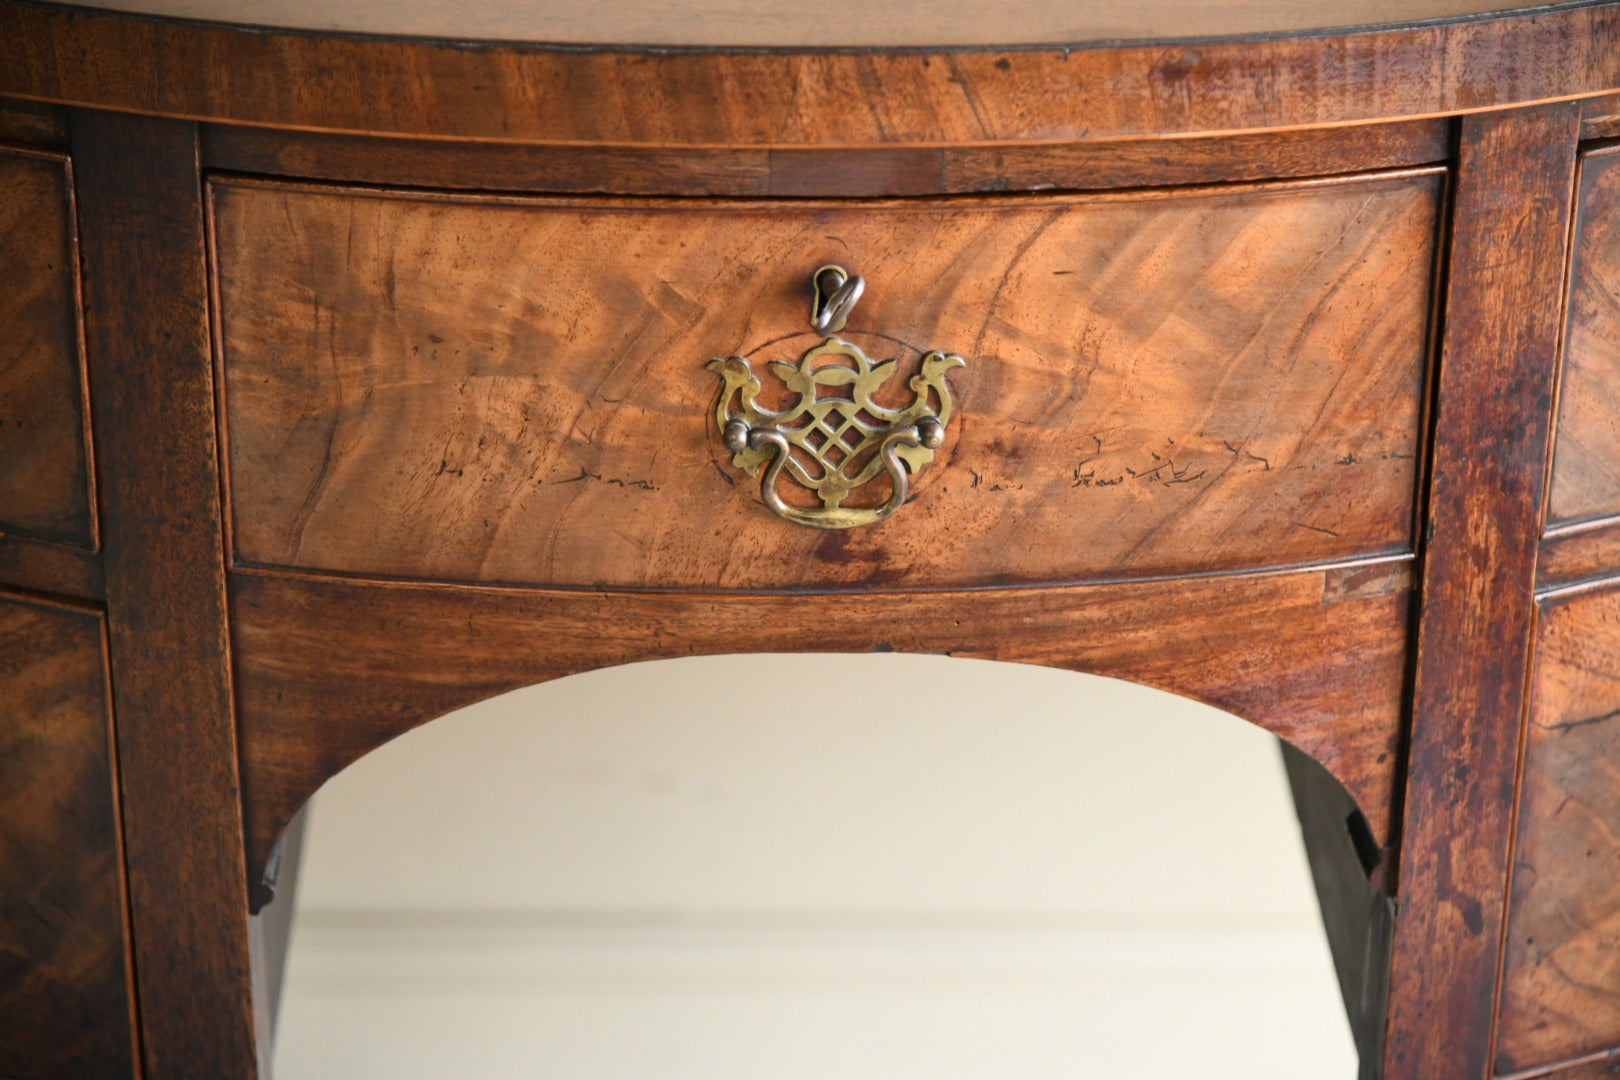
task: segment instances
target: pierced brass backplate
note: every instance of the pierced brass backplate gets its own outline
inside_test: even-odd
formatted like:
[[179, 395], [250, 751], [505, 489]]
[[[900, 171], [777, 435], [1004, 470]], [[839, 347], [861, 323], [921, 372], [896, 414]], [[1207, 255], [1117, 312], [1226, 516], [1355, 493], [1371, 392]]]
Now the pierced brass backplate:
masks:
[[[910, 476], [931, 461], [954, 411], [945, 373], [966, 363], [961, 356], [935, 351], [926, 352], [908, 384], [916, 398], [903, 409], [884, 408], [872, 396], [898, 372], [897, 359], [874, 364], [859, 347], [832, 336], [802, 355], [797, 365], [773, 360], [767, 367], [798, 400], [792, 407], [779, 412], [763, 408], [755, 401], [763, 386], [746, 359], [737, 356], [711, 360], [707, 366], [725, 381], [716, 408], [716, 421], [735, 465], [753, 477], [768, 462], [760, 487], [763, 500], [777, 515], [798, 524], [825, 529], [842, 529], [875, 523], [890, 515], [907, 500]], [[885, 504], [871, 508], [843, 507], [846, 497], [881, 474], [887, 475], [891, 491]], [[819, 507], [798, 507], [784, 501], [778, 489], [784, 474], [820, 498]]]

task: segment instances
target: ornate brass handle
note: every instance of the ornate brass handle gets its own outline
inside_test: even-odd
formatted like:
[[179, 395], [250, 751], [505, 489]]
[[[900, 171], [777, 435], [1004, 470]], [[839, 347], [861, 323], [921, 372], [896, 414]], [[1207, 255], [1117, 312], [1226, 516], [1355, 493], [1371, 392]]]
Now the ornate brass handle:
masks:
[[[830, 336], [803, 354], [796, 365], [774, 360], [766, 366], [798, 400], [782, 412], [763, 408], [756, 400], [763, 386], [746, 359], [736, 356], [713, 360], [707, 365], [724, 383], [716, 408], [717, 425], [735, 466], [752, 476], [768, 461], [761, 483], [761, 498], [771, 510], [788, 521], [815, 528], [839, 529], [875, 523], [889, 516], [909, 498], [910, 477], [930, 461], [942, 443], [954, 408], [945, 373], [966, 363], [960, 356], [933, 350], [925, 354], [908, 384], [915, 399], [903, 408], [886, 408], [872, 397], [898, 371], [898, 359], [874, 364], [857, 345]], [[865, 283], [836, 266], [824, 266], [811, 275], [815, 294], [810, 321], [815, 328], [842, 326]], [[882, 473], [891, 486], [887, 500], [878, 507], [844, 507], [844, 499]], [[816, 494], [822, 505], [802, 508], [784, 500], [779, 487], [786, 477]]]
[[775, 450], [762, 481], [762, 499], [775, 513], [791, 522], [819, 528], [845, 528], [882, 520], [906, 501], [909, 487], [907, 468], [900, 462], [899, 451], [902, 447], [925, 447], [931, 451], [943, 444], [944, 428], [939, 419], [929, 416], [910, 426], [889, 431], [880, 441], [879, 456], [891, 482], [891, 495], [882, 507], [868, 510], [825, 506], [817, 509], [803, 509], [791, 506], [782, 500], [776, 485], [785, 465], [791, 460], [791, 441], [782, 431], [769, 429], [751, 429], [744, 420], [728, 421], [724, 435], [726, 446], [739, 456], [746, 450], [760, 451], [769, 445]]

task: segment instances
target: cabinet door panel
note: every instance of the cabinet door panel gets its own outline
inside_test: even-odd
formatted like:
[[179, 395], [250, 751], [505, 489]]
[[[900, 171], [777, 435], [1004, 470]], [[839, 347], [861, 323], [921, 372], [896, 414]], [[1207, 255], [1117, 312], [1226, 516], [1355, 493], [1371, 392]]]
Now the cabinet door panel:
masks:
[[1620, 1045], [1620, 586], [1545, 602], [1541, 612], [1515, 855], [1498, 1046], [1498, 1067], [1504, 1073], [1560, 1061]]
[[0, 534], [13, 533], [83, 547], [94, 547], [96, 530], [88, 460], [79, 325], [79, 297], [71, 177], [67, 159], [60, 155], [0, 148]]
[[1620, 147], [1590, 152], [1582, 160], [1578, 207], [1548, 520], [1551, 527], [1620, 515]]
[[42, 1080], [126, 1077], [135, 1073], [125, 908], [101, 620], [96, 614], [0, 596], [0, 1076]]

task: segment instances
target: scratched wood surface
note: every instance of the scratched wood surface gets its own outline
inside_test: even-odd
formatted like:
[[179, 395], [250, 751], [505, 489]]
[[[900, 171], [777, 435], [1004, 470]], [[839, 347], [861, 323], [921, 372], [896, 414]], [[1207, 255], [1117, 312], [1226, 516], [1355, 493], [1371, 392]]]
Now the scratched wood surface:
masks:
[[[1354, 795], [1380, 842], [1387, 838], [1395, 786], [1411, 577], [1410, 561], [1399, 559], [1364, 567], [1163, 582], [897, 596], [867, 593], [810, 596], [598, 593], [361, 583], [253, 571], [232, 575], [232, 621], [249, 866], [261, 871], [278, 833], [316, 787], [362, 754], [420, 723], [497, 693], [583, 670], [649, 659], [717, 653], [903, 651], [1034, 663], [1121, 677], [1204, 700], [1274, 731], [1322, 762]], [[904, 700], [881, 707], [927, 708], [926, 691], [910, 687]]]
[[1497, 1069], [1510, 1072], [1620, 1046], [1620, 588], [1602, 589], [1545, 600], [1539, 622], [1511, 894], [1497, 1052]]
[[[212, 188], [234, 550], [241, 562], [404, 578], [583, 586], [774, 590], [836, 585], [963, 586], [1215, 571], [1410, 551], [1440, 174], [1421, 172], [1338, 181], [1169, 193], [918, 204], [668, 204], [416, 197], [233, 181]], [[949, 377], [959, 410], [937, 460], [916, 478], [913, 501], [881, 525], [827, 534], [776, 519], [721, 445], [712, 413], [721, 381], [703, 366], [712, 356], [794, 360], [817, 339], [807, 329], [809, 271], [840, 260], [870, 283], [845, 335], [880, 359], [937, 347], [967, 358]], [[861, 497], [881, 503], [886, 480]]]
[[80, 339], [76, 236], [69, 165], [67, 157], [0, 146], [0, 326], [5, 330], [0, 346], [0, 532], [89, 547], [95, 539], [94, 504], [90, 491]]
[[[1307, 127], [1433, 116], [1614, 91], [1620, 84], [1620, 3], [1575, 4], [1364, 32], [1007, 48], [1038, 20], [972, 16], [989, 41], [983, 47], [828, 49], [793, 44], [822, 23], [807, 14], [772, 29], [780, 50], [712, 48], [745, 22], [746, 4], [708, 25], [710, 48], [641, 49], [609, 39], [596, 49], [497, 44], [413, 40], [223, 26], [5, 0], [0, 3], [0, 94], [134, 112], [293, 128], [522, 141], [660, 146], [829, 146], [1095, 141], [1134, 136]], [[1172, 31], [1205, 10], [1229, 34], [1226, 5], [1180, 4]], [[913, 41], [927, 40], [933, 6], [897, 23]], [[1060, 14], [1097, 6], [1039, 4], [1030, 8]], [[597, 15], [620, 5], [558, 5]]]
[[1579, 104], [1563, 103], [1465, 119], [1460, 126], [1444, 327], [1422, 575], [1396, 893], [1399, 899], [1392, 962], [1383, 1080], [1484, 1076], [1489, 1071], [1523, 715], [1532, 645], [1534, 576], [1544, 497], [1563, 285], [1580, 119]]
[[224, 579], [224, 544], [216, 445], [201, 179], [197, 167], [195, 126], [180, 121], [77, 112], [70, 134], [80, 182], [92, 418], [100, 454], [106, 608], [144, 1069], [149, 1079], [213, 1077], [248, 1080], [266, 1071], [270, 1043], [255, 1037]]
[[1584, 154], [1581, 168], [1552, 481], [1549, 497], [1549, 525], [1620, 515], [1620, 146]]
[[130, 1077], [135, 1075], [132, 1009], [118, 821], [101, 619], [94, 613], [0, 595], [0, 1076], [39, 1080]]

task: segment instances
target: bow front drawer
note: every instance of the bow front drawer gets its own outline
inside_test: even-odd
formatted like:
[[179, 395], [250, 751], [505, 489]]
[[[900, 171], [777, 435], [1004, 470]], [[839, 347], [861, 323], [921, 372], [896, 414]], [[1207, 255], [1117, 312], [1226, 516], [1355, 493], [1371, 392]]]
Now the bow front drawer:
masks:
[[[232, 535], [239, 563], [380, 577], [571, 586], [758, 590], [833, 586], [962, 587], [1224, 571], [1404, 552], [1411, 549], [1443, 173], [1429, 169], [1315, 181], [1105, 194], [874, 202], [604, 200], [427, 194], [218, 178], [209, 189]], [[847, 408], [810, 410], [831, 387], [800, 388], [800, 417], [827, 419], [824, 432], [779, 451], [726, 426], [727, 371], [752, 373], [762, 409], [794, 405], [793, 372], [831, 335], [880, 374], [824, 380], [877, 387]], [[877, 460], [885, 408], [910, 419], [906, 461], [872, 466], [866, 486], [830, 494], [758, 468], [777, 452]], [[866, 280], [842, 330], [811, 330], [812, 274], [833, 263]], [[793, 520], [831, 499], [854, 511], [852, 528], [807, 528]], [[929, 355], [948, 359], [937, 386], [917, 388]]]

